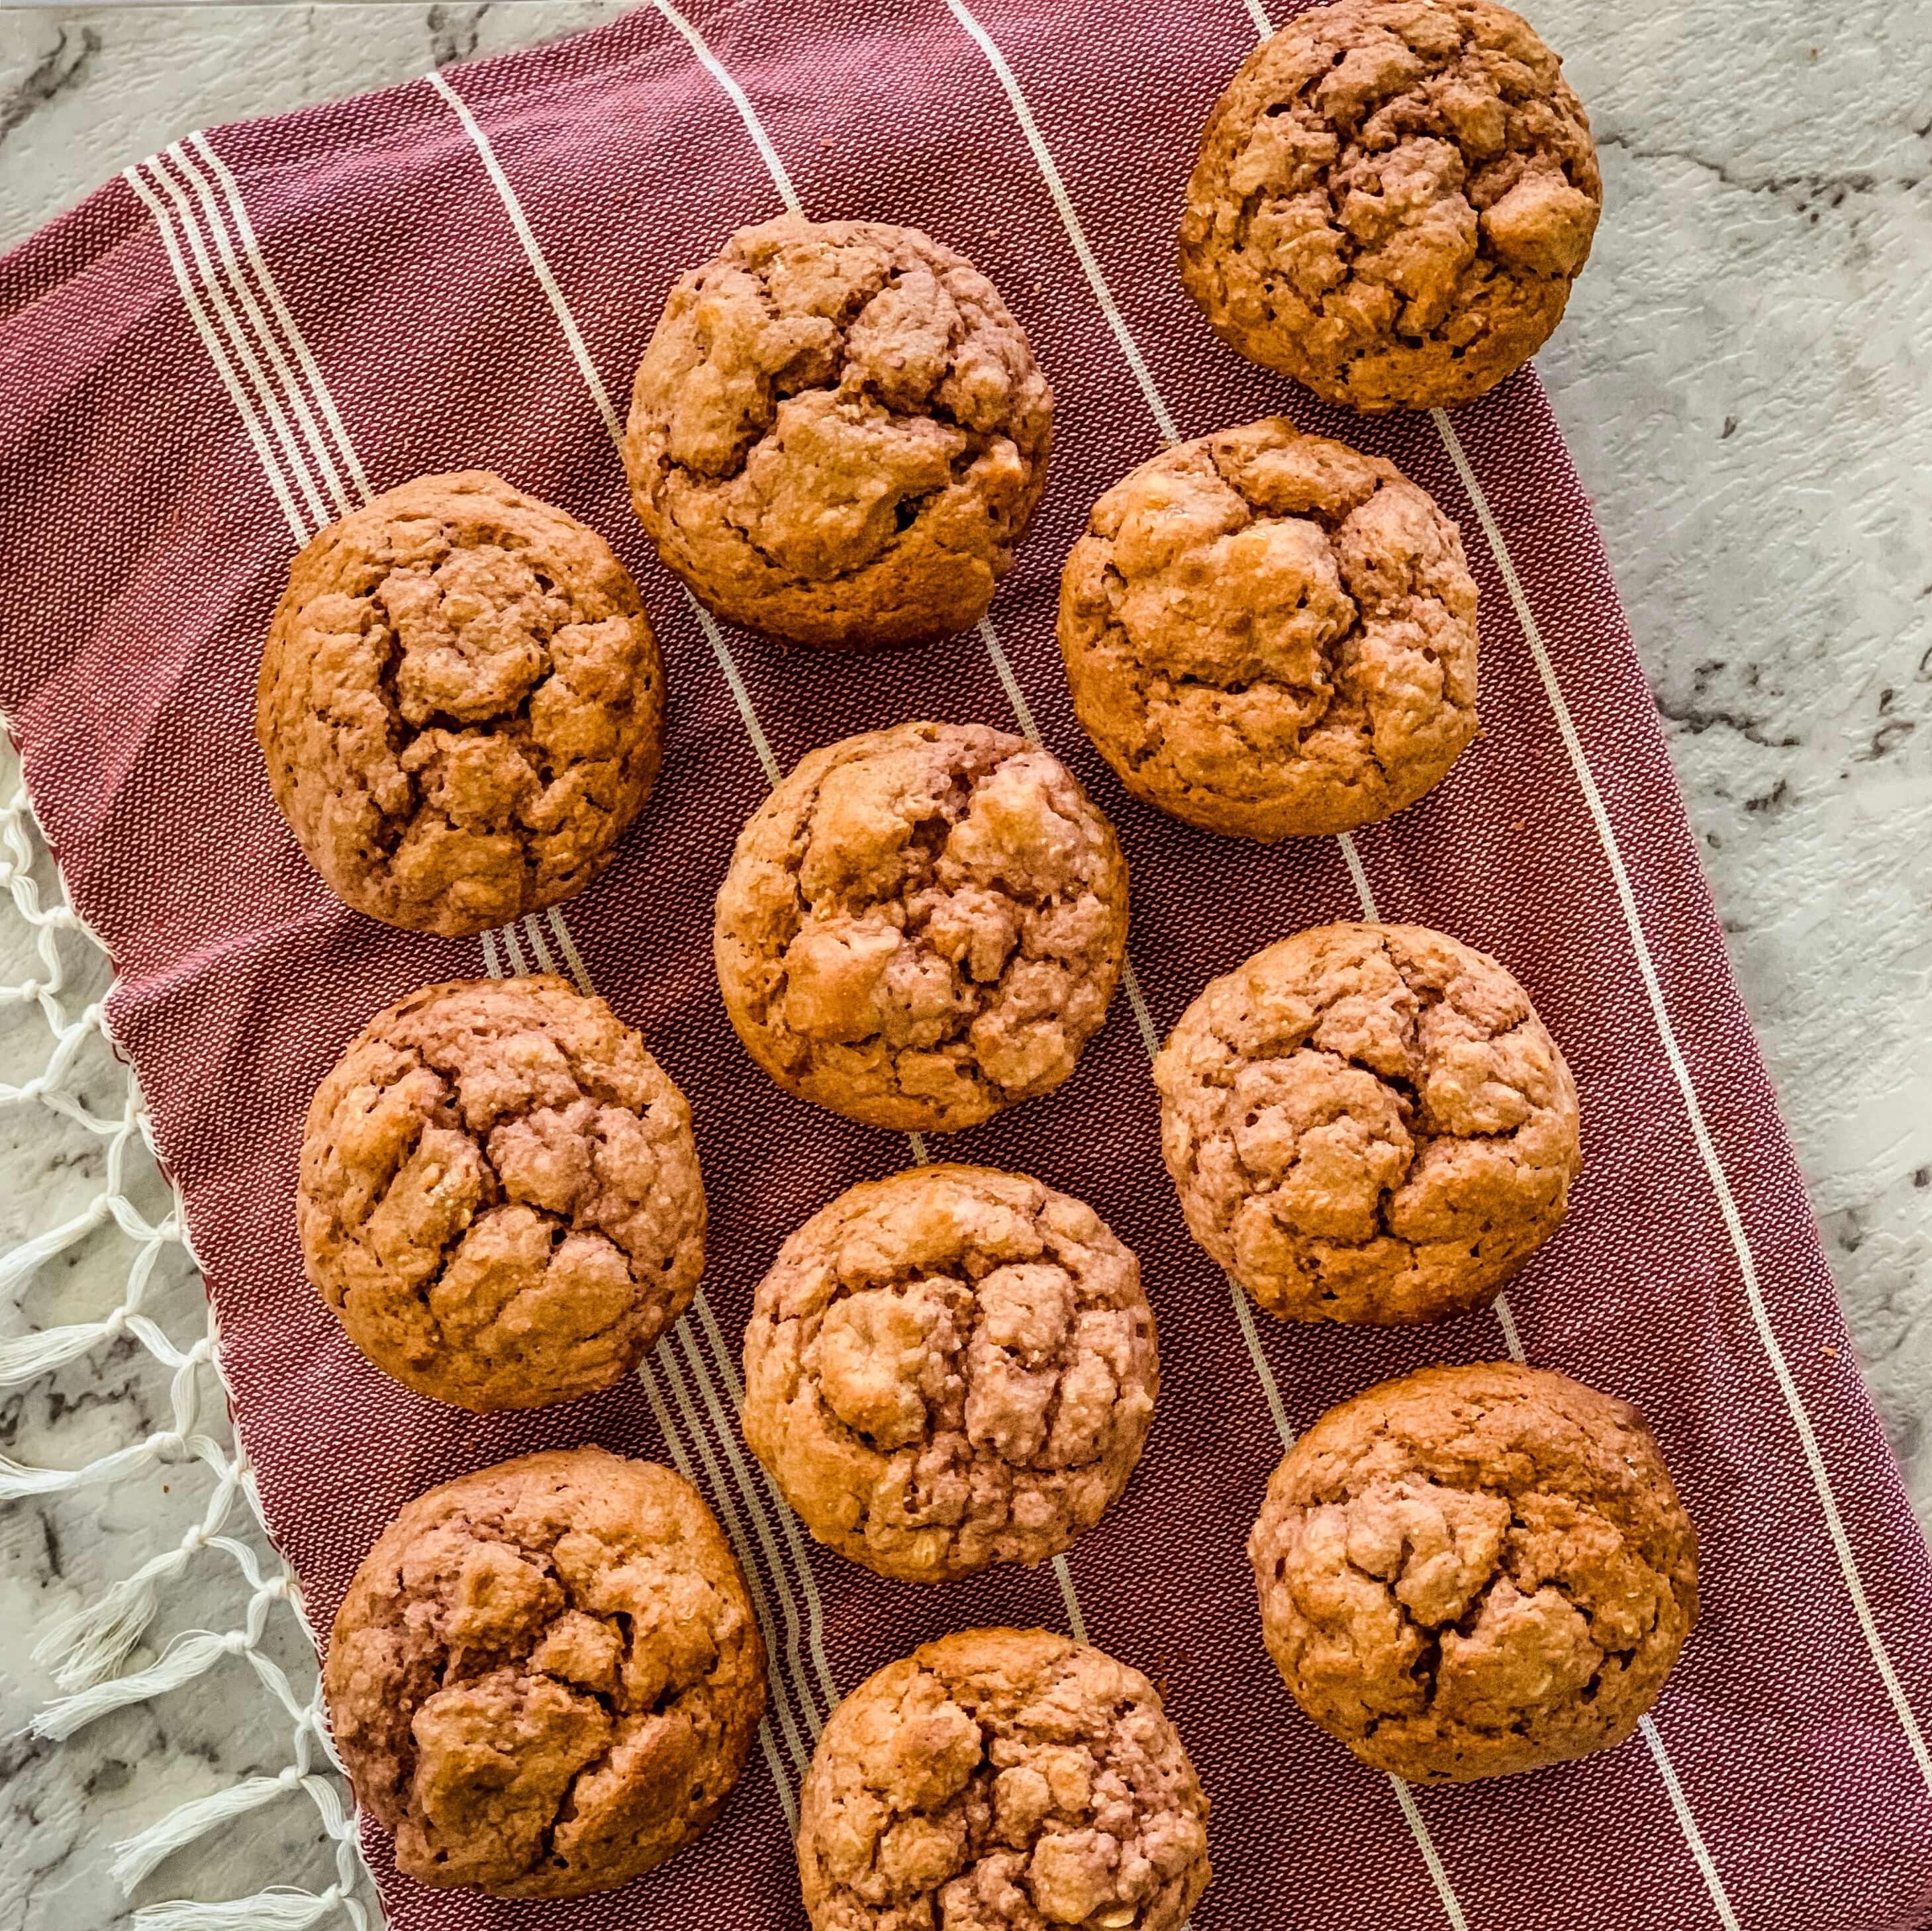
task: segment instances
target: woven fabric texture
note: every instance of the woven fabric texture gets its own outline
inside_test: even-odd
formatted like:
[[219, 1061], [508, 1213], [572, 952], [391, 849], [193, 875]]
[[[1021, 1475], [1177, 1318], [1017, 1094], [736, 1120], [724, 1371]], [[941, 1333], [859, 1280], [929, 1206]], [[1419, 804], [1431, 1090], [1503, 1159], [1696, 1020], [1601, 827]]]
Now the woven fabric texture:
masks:
[[[433, 1482], [526, 1450], [591, 1441], [685, 1468], [710, 1498], [751, 1576], [772, 1657], [772, 1712], [738, 1792], [704, 1840], [627, 1891], [566, 1906], [508, 1905], [414, 1887], [364, 1832], [391, 1918], [404, 1929], [801, 1925], [788, 1825], [812, 1739], [838, 1695], [921, 1639], [975, 1622], [1069, 1626], [1157, 1678], [1211, 1794], [1214, 1882], [1193, 1921], [1204, 1931], [1753, 1927], [1755, 1931], [1898, 1931], [1932, 1922], [1932, 1565], [1862, 1387], [1589, 511], [1532, 373], [1448, 416], [1364, 420], [1328, 409], [1219, 345], [1179, 287], [1173, 238], [1198, 127], [1264, 22], [1257, 4], [1114, 0], [718, 0], [644, 8], [592, 34], [365, 97], [187, 138], [0, 261], [0, 694], [76, 910], [106, 940], [120, 976], [107, 1017], [137, 1073], [214, 1299], [240, 1435], [320, 1636], [360, 1558], [400, 1504]], [[754, 1285], [788, 1231], [843, 1186], [905, 1162], [905, 1139], [838, 1122], [778, 1093], [733, 1038], [712, 976], [710, 910], [736, 831], [775, 776], [816, 744], [915, 715], [1018, 726], [1070, 760], [1119, 828], [1133, 879], [1132, 976], [1070, 1084], [932, 1152], [1028, 1171], [1091, 1202], [1139, 1255], [1161, 1326], [1164, 1384], [1147, 1457], [1123, 1501], [1061, 1564], [929, 1589], [884, 1582], [810, 1544], [750, 1459], [736, 1430], [737, 1348]], [[1414, 1793], [1358, 1766], [1294, 1710], [1264, 1655], [1242, 1543], [1283, 1441], [1346, 1393], [1421, 1363], [1520, 1351], [1644, 1408], [1704, 1539], [1705, 1615], [1645, 1733], [1610, 1756], [1503, 1783]], [[1045, 505], [979, 633], [872, 659], [798, 654], [710, 625], [652, 558], [632, 521], [615, 443], [632, 372], [675, 274], [782, 206], [916, 223], [974, 258], [1026, 324], [1058, 400]], [[296, 546], [342, 509], [417, 473], [487, 466], [596, 526], [638, 575], [666, 649], [670, 709], [663, 780], [610, 869], [580, 901], [476, 942], [411, 936], [343, 910], [308, 869], [271, 803], [251, 726], [260, 645]], [[632, 1383], [558, 1409], [480, 1419], [413, 1397], [361, 1360], [302, 1278], [291, 1203], [302, 1118], [315, 1084], [375, 1009], [431, 979], [557, 967], [596, 985], [691, 1096], [712, 1216], [703, 1297]], [[1396, 460], [1460, 524], [1483, 593], [1483, 735], [1443, 786], [1396, 820], [1340, 841], [1239, 846], [1167, 821], [1126, 799], [1074, 721], [1052, 634], [1058, 568], [1098, 493], [1161, 443], [1276, 411]], [[1586, 1165], [1569, 1223], [1493, 1312], [1404, 1333], [1282, 1327], [1254, 1315], [1189, 1240], [1160, 1162], [1148, 1053], [1208, 978], [1292, 929], [1363, 913], [1433, 925], [1500, 957], [1528, 987], [1578, 1077]]]

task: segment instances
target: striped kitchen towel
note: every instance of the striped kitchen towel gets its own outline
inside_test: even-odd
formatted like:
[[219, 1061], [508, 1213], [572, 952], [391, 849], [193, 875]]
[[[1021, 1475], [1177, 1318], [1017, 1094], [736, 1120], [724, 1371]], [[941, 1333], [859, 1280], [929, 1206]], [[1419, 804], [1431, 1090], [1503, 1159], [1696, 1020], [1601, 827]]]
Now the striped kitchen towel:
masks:
[[[1634, 1931], [1886, 1931], [1932, 1924], [1932, 1565], [1863, 1391], [1584, 495], [1531, 372], [1453, 415], [1372, 421], [1332, 412], [1220, 346], [1180, 289], [1173, 241], [1197, 129], [1264, 22], [1259, 0], [661, 1], [590, 34], [358, 99], [190, 136], [135, 167], [0, 263], [0, 697], [74, 901], [113, 953], [112, 1034], [136, 1068], [216, 1305], [238, 1427], [320, 1636], [358, 1560], [398, 1505], [430, 1483], [526, 1450], [590, 1440], [685, 1468], [709, 1497], [745, 1561], [772, 1657], [766, 1743], [710, 1834], [626, 1891], [559, 1906], [426, 1892], [396, 1876], [380, 1832], [365, 1846], [399, 1927], [800, 1927], [788, 1825], [814, 1738], [838, 1694], [922, 1639], [972, 1622], [1066, 1625], [1159, 1679], [1212, 1796], [1214, 1876], [1198, 1931], [1523, 1931], [1556, 1925]], [[1070, 760], [1119, 826], [1133, 874], [1135, 985], [1066, 1087], [947, 1143], [946, 1154], [1029, 1171], [1090, 1201], [1140, 1254], [1161, 1323], [1165, 1382], [1149, 1452], [1126, 1498], [1064, 1564], [926, 1590], [881, 1581], [808, 1543], [746, 1453], [735, 1426], [737, 1345], [754, 1285], [787, 1231], [844, 1186], [902, 1162], [905, 1141], [822, 1115], [776, 1090], [732, 1038], [712, 978], [709, 910], [737, 828], [777, 775], [817, 743], [915, 715], [1020, 726]], [[1363, 1768], [1298, 1715], [1264, 1654], [1242, 1540], [1282, 1444], [1338, 1398], [1420, 1363], [1508, 1351], [1637, 1401], [1652, 1418], [1704, 1542], [1704, 1619], [1643, 1733], [1611, 1755], [1492, 1785], [1414, 1792]], [[802, 655], [704, 623], [638, 535], [616, 448], [630, 375], [676, 273], [781, 206], [916, 223], [978, 262], [1024, 320], [1059, 398], [1049, 493], [1015, 570], [976, 634], [874, 659]], [[478, 943], [393, 931], [342, 909], [308, 869], [272, 805], [250, 727], [260, 643], [295, 548], [338, 513], [420, 472], [487, 466], [597, 526], [640, 577], [667, 651], [672, 708], [662, 785], [614, 865], [584, 898]], [[644, 1031], [694, 1104], [714, 1228], [703, 1299], [629, 1386], [554, 1411], [478, 1418], [413, 1397], [356, 1354], [302, 1278], [290, 1201], [304, 1108], [340, 1048], [377, 1008], [428, 980], [555, 966], [579, 973]], [[1483, 592], [1484, 736], [1435, 793], [1357, 838], [1250, 847], [1188, 830], [1129, 801], [1076, 727], [1053, 640], [1058, 570], [1096, 494], [1160, 444], [1277, 411], [1396, 460], [1461, 523]], [[1189, 1240], [1160, 1162], [1148, 1054], [1206, 979], [1294, 928], [1361, 912], [1437, 925], [1499, 956], [1527, 985], [1579, 1078], [1587, 1165], [1569, 1224], [1493, 1311], [1423, 1331], [1310, 1330], [1258, 1320]]]

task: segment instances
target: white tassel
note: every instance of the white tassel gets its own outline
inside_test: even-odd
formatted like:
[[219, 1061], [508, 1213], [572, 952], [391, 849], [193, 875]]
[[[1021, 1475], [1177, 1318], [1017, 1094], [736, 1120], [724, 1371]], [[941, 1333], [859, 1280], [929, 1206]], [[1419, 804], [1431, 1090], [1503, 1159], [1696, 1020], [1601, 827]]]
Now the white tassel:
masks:
[[16, 1387], [58, 1369], [123, 1331], [126, 1311], [123, 1309], [102, 1321], [63, 1325], [0, 1340], [0, 1388]]
[[166, 1858], [224, 1823], [259, 1807], [299, 1784], [302, 1773], [292, 1765], [277, 1777], [254, 1777], [181, 1805], [136, 1836], [116, 1844], [110, 1874], [124, 1891], [130, 1891]]
[[111, 1206], [106, 1195], [98, 1196], [81, 1214], [0, 1256], [0, 1292], [13, 1288], [28, 1276], [44, 1262], [102, 1225], [110, 1216]]
[[156, 1612], [159, 1585], [181, 1576], [196, 1554], [213, 1545], [242, 1553], [244, 1574], [254, 1577], [252, 1553], [220, 1535], [240, 1486], [240, 1477], [231, 1462], [224, 1468], [202, 1522], [188, 1531], [178, 1545], [156, 1555], [50, 1629], [34, 1649], [34, 1661], [51, 1671], [58, 1687], [68, 1693], [81, 1690], [116, 1672], [139, 1641]]
[[237, 1653], [246, 1646], [247, 1639], [241, 1631], [224, 1635], [194, 1631], [177, 1639], [154, 1664], [141, 1671], [93, 1686], [50, 1704], [34, 1717], [30, 1728], [35, 1735], [52, 1741], [63, 1740], [103, 1715], [182, 1687], [206, 1672], [224, 1655]]
[[278, 1888], [247, 1897], [206, 1903], [184, 1900], [142, 1907], [133, 1915], [136, 1931], [307, 1931], [344, 1900], [340, 1886], [332, 1886], [321, 1894]]
[[[0, 1084], [0, 1102], [36, 1101], [104, 1143], [104, 1190], [80, 1213], [0, 1257], [0, 1296], [111, 1224], [136, 1246], [120, 1306], [99, 1321], [74, 1322], [0, 1339], [0, 1390], [25, 1386], [124, 1335], [172, 1372], [173, 1426], [72, 1470], [31, 1466], [0, 1456], [0, 1502], [108, 1484], [182, 1458], [201, 1460], [218, 1478], [207, 1514], [176, 1548], [155, 1556], [45, 1634], [34, 1654], [70, 1694], [43, 1711], [32, 1727], [43, 1738], [64, 1738], [98, 1717], [191, 1682], [226, 1654], [243, 1654], [298, 1721], [295, 1762], [278, 1777], [251, 1778], [184, 1805], [115, 1848], [114, 1876], [125, 1887], [140, 1884], [176, 1849], [222, 1829], [290, 1789], [307, 1792], [334, 1843], [338, 1882], [320, 1892], [275, 1886], [252, 1896], [212, 1902], [169, 1901], [135, 1912], [136, 1931], [307, 1931], [339, 1910], [352, 1931], [368, 1931], [368, 1918], [356, 1890], [357, 1840], [328, 1776], [309, 1774], [311, 1738], [327, 1744], [314, 1709], [302, 1711], [282, 1672], [255, 1647], [271, 1603], [294, 1592], [260, 1576], [252, 1549], [220, 1534], [238, 1492], [261, 1514], [243, 1453], [200, 1433], [199, 1366], [215, 1357], [212, 1309], [208, 1339], [183, 1352], [141, 1309], [164, 1250], [177, 1242], [192, 1261], [178, 1188], [172, 1214], [152, 1225], [123, 1189], [123, 1168], [131, 1150], [154, 1147], [152, 1123], [130, 1075], [120, 1117], [95, 1113], [76, 1089], [74, 1066], [88, 1042], [98, 1036], [118, 1052], [98, 1003], [69, 1018], [66, 955], [55, 935], [76, 931], [106, 954], [58, 887], [45, 909], [32, 871], [40, 845], [24, 782], [0, 806], [0, 894], [34, 931], [39, 975], [0, 988], [0, 1006], [36, 1009], [52, 1034], [52, 1048], [41, 1069], [20, 1085]], [[245, 1632], [194, 1632], [176, 1639], [148, 1667], [118, 1681], [100, 1681], [124, 1662], [153, 1621], [160, 1587], [211, 1545], [233, 1556], [253, 1588]], [[554, 914], [553, 923], [567, 952], [571, 943]]]
[[0, 1501], [18, 1500], [28, 1496], [64, 1492], [87, 1485], [116, 1480], [144, 1468], [172, 1450], [184, 1446], [182, 1435], [172, 1431], [164, 1431], [74, 1470], [47, 1468], [28, 1465], [0, 1456]]
[[32, 1656], [36, 1663], [51, 1669], [56, 1684], [63, 1691], [74, 1692], [103, 1681], [119, 1668], [151, 1623], [158, 1606], [157, 1582], [164, 1566], [154, 1564], [111, 1586], [100, 1598], [54, 1626], [36, 1646]]

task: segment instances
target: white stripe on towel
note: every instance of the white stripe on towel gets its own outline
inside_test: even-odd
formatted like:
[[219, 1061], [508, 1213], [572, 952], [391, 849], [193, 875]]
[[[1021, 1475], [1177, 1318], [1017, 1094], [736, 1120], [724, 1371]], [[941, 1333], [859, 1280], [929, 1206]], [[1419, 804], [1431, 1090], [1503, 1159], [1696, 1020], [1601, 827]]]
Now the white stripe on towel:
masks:
[[1674, 1030], [1616, 837], [1526, 595], [1478, 478], [1447, 413], [1439, 409], [1431, 412], [1446, 452], [1465, 488], [1494, 557], [1550, 706], [1613, 881], [1622, 915], [1654, 1021], [1734, 1254], [1754, 1324], [1799, 1442], [1843, 1579], [1869, 1653], [1928, 1789], [1932, 1789], [1932, 1753], [1889, 1658], [1865, 1592], [1816, 1436], [1771, 1322], [1746, 1231]]
[[[1144, 389], [1154, 386], [1085, 238], [1017, 80], [998, 49], [961, 0], [947, 0], [948, 6], [981, 49], [1000, 80], [1054, 196], [1080, 262]], [[1397, 1779], [1390, 1779], [1452, 1927], [1463, 1923], [1461, 1909], [1413, 1798]], [[1284, 1441], [1288, 1436], [1286, 1414], [1240, 1289], [1231, 1279], [1229, 1284], [1246, 1343]], [[1672, 1807], [1723, 1916], [1730, 1908], [1680, 1789], [1674, 1789]], [[1372, 922], [1379, 917], [1372, 888], [1353, 839], [1346, 832], [1337, 841], [1365, 917]], [[1174, 424], [1156, 394], [1148, 396], [1156, 426], [1166, 441], [1175, 440]], [[1653, 1746], [1661, 1762], [1663, 1747], [1660, 1738]]]
[[[797, 214], [804, 212], [800, 200], [753, 105], [694, 25], [664, 0], [654, 0], [658, 10], [687, 40], [700, 62], [733, 103], [788, 210]], [[1012, 703], [1023, 734], [1034, 743], [1040, 741], [1031, 712], [988, 615], [980, 619], [978, 629], [996, 676]], [[1070, 1567], [1062, 1558], [1055, 1570], [1071, 1609], [1073, 1627], [1082, 1629]], [[908, 1134], [909, 1147], [915, 1164], [926, 1165], [928, 1155], [921, 1135]], [[748, 697], [740, 706], [755, 731]], [[772, 781], [776, 783], [776, 764], [771, 766]]]
[[[810, 1749], [799, 1734], [790, 1706], [794, 1700], [813, 1737], [837, 1699], [823, 1654], [823, 1606], [806, 1546], [793, 1525], [773, 1528], [790, 1511], [770, 1489], [762, 1471], [740, 1453], [731, 1410], [720, 1399], [719, 1381], [732, 1375], [722, 1336], [706, 1309], [704, 1333], [694, 1330], [689, 1314], [662, 1342], [642, 1372], [660, 1427], [670, 1440], [671, 1414], [652, 1381], [662, 1374], [709, 1480], [758, 1603], [774, 1675], [778, 1681], [780, 1726], [800, 1777], [809, 1761]], [[548, 298], [620, 460], [623, 434], [614, 406], [590, 356], [584, 338], [513, 187], [480, 123], [442, 74], [426, 76], [450, 106], [478, 155], [539, 286]], [[770, 781], [776, 782], [779, 769], [720, 631], [694, 599], [691, 605], [728, 679], [754, 755]], [[772, 1581], [782, 1591], [778, 1607], [787, 1640], [781, 1645], [751, 1544], [753, 1539], [765, 1555]], [[805, 1663], [802, 1630], [816, 1632], [813, 1657], [826, 1699], [821, 1708]], [[710, 1414], [723, 1459], [713, 1453], [700, 1411]], [[672, 1344], [676, 1337], [697, 1392], [688, 1387]], [[789, 1819], [794, 1813], [791, 1791], [779, 1792]], [[800, 1624], [794, 1590], [805, 1598], [805, 1621]], [[514, 931], [502, 935], [517, 958]]]

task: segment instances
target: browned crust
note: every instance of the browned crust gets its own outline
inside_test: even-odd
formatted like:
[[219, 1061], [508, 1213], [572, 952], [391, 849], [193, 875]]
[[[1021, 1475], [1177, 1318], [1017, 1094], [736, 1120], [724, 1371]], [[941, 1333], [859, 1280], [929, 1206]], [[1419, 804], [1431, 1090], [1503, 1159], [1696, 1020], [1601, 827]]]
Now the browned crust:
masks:
[[1249, 1543], [1268, 1649], [1303, 1710], [1366, 1763], [1417, 1783], [1457, 1782], [1519, 1772], [1612, 1747], [1628, 1737], [1654, 1702], [1697, 1617], [1697, 1540], [1644, 1419], [1633, 1406], [1550, 1371], [1508, 1363], [1427, 1368], [1372, 1388], [1330, 1411], [1300, 1438], [1275, 1472]]
[[654, 634], [634, 583], [597, 532], [484, 471], [422, 477], [377, 496], [320, 532], [296, 557], [265, 644], [257, 690], [256, 731], [274, 799], [312, 865], [343, 903], [390, 925], [448, 936], [472, 934], [580, 893], [602, 868], [651, 791], [659, 766], [664, 677]]
[[334, 1623], [323, 1676], [336, 1744], [362, 1806], [394, 1834], [398, 1869], [426, 1885], [473, 1887], [502, 1897], [564, 1898], [618, 1886], [661, 1863], [709, 1825], [740, 1774], [765, 1704], [764, 1654], [740, 1571], [710, 1512], [690, 1486], [669, 1470], [589, 1447], [529, 1455], [434, 1488], [402, 1510], [361, 1566]]
[[1043, 491], [1051, 437], [1052, 397], [1022, 330], [991, 283], [961, 256], [915, 229], [873, 222], [814, 223], [788, 214], [735, 234], [717, 256], [679, 278], [637, 373], [624, 448], [635, 511], [665, 563], [716, 614], [783, 640], [828, 649], [870, 648], [968, 629], [984, 612]]
[[1032, 1931], [1044, 1921], [1103, 1931], [1176, 1931], [1208, 1885], [1208, 1800], [1158, 1694], [1144, 1675], [1091, 1648], [1042, 1630], [975, 1629], [942, 1637], [876, 1673], [844, 1701], [826, 1726], [801, 1794], [798, 1857], [805, 1904], [815, 1931], [889, 1931], [941, 1921], [970, 1931]]

